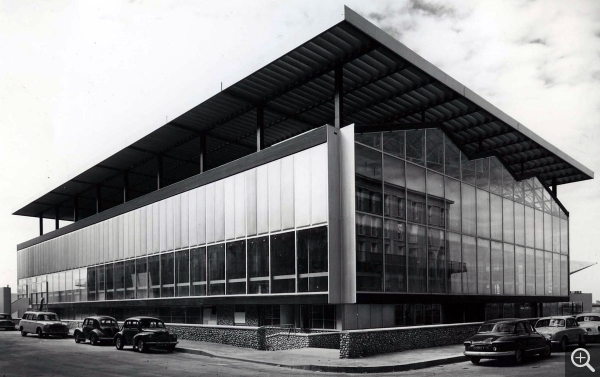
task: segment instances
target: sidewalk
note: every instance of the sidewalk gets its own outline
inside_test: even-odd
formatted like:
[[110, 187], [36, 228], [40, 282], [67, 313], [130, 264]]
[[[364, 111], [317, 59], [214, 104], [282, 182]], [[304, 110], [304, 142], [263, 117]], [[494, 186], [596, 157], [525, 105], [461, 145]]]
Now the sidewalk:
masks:
[[282, 367], [326, 372], [359, 373], [379, 373], [419, 369], [459, 362], [467, 360], [463, 353], [464, 345], [457, 345], [411, 350], [372, 356], [356, 359], [339, 359], [339, 350], [314, 348], [308, 348], [279, 351], [261, 351], [214, 343], [196, 341], [180, 340], [175, 352], [190, 353], [219, 358], [235, 360]]

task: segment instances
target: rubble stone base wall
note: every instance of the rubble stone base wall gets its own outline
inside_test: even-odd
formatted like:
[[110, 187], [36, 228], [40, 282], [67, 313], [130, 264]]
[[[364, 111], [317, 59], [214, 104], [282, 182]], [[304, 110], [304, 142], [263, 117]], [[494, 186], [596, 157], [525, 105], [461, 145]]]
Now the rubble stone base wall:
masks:
[[167, 327], [173, 333], [177, 334], [178, 338], [188, 340], [210, 342], [230, 345], [239, 347], [259, 349], [259, 343], [257, 329], [255, 328], [240, 327], [218, 326], [197, 325], [189, 326], [183, 326], [175, 324], [168, 324]]
[[365, 356], [395, 352], [411, 349], [415, 349], [449, 345], [460, 344], [467, 338], [475, 334], [479, 327], [480, 323], [472, 323], [470, 324], [441, 325], [371, 330], [358, 330], [345, 332], [341, 333], [340, 342], [340, 358], [357, 358]]

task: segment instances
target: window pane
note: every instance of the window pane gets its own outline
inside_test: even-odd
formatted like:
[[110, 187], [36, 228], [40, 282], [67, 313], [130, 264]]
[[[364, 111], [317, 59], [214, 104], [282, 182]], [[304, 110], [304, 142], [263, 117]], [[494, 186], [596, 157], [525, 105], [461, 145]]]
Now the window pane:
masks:
[[404, 148], [405, 144], [405, 131], [392, 131], [390, 132], [383, 132], [383, 151], [401, 158], [404, 158], [405, 154]]
[[[226, 259], [227, 263], [227, 286], [226, 284], [227, 294], [246, 294], [246, 245], [244, 240], [240, 241], [228, 242], [226, 246], [227, 250], [227, 255]], [[243, 279], [243, 281], [239, 280]]]
[[490, 294], [490, 241], [477, 238], [477, 268], [478, 294]]
[[514, 179], [510, 173], [505, 169], [503, 169], [503, 185], [502, 183], [503, 192], [502, 194], [504, 198], [506, 198], [512, 200], [514, 199], [514, 194], [513, 187]]
[[539, 210], [535, 210], [535, 248], [538, 249], [543, 249], [544, 247], [544, 233], [543, 212]]
[[535, 247], [535, 236], [534, 215], [535, 211], [529, 207], [525, 207], [525, 230], [526, 246], [531, 247]]
[[444, 171], [444, 156], [443, 137], [444, 135], [442, 131], [438, 129], [428, 129], [426, 131], [427, 143], [426, 147], [427, 153], [427, 167], [436, 171], [443, 173]]
[[461, 151], [461, 160], [462, 180], [468, 183], [474, 185], [476, 184], [476, 162], [473, 160], [469, 160]]
[[356, 208], [358, 211], [381, 214], [382, 189], [381, 184], [382, 177], [381, 166], [382, 162], [380, 153], [356, 144]]
[[544, 252], [540, 250], [535, 250], [536, 260], [535, 259], [536, 267], [536, 295], [541, 295], [542, 297], [545, 293], [545, 289], [544, 268], [545, 268], [544, 261]]
[[536, 280], [535, 253], [534, 249], [527, 248], [525, 249], [526, 259], [526, 295], [536, 295]]
[[[491, 210], [490, 214], [491, 228], [491, 239], [502, 240], [502, 233], [503, 225], [502, 221], [503, 213], [502, 202], [502, 198], [496, 195], [490, 195], [490, 204]], [[512, 209], [512, 203], [510, 203], [511, 207]], [[510, 219], [512, 222], [512, 217]]]
[[445, 268], [446, 262], [446, 255], [444, 235], [444, 231], [431, 228], [428, 228], [428, 256], [429, 278], [429, 293], [446, 293], [446, 272]]
[[548, 251], [552, 251], [552, 218], [551, 214], [548, 213], [544, 213], [543, 218], [544, 216], [544, 249]]
[[476, 228], [476, 216], [475, 193], [475, 187], [462, 183], [461, 185], [462, 212], [462, 229], [463, 233], [470, 234], [475, 234]]
[[403, 219], [405, 218], [406, 206], [405, 173], [405, 165], [404, 161], [385, 155], [384, 156], [384, 168], [383, 172], [384, 186], [384, 212], [385, 216], [393, 217]]
[[[506, 295], [515, 295], [515, 256], [514, 245], [505, 243], [503, 246], [504, 255], [503, 256], [503, 261], [504, 293]], [[493, 249], [492, 254], [493, 256]]]
[[136, 260], [130, 260], [125, 262], [124, 263], [124, 286], [125, 290], [124, 297], [126, 299], [135, 299], [136, 297], [135, 292], [136, 294], [136, 281], [135, 283], [136, 275]]
[[114, 277], [113, 264], [107, 264], [105, 267], [105, 282], [106, 296], [106, 300], [113, 300], [114, 298]]
[[525, 248], [517, 246], [515, 248], [515, 290], [517, 295], [525, 295], [526, 270], [525, 253]]
[[425, 227], [416, 225], [408, 224], [408, 279], [409, 283], [408, 287], [408, 291], [412, 293], [417, 292], [426, 292], [427, 286], [427, 272], [426, 267], [427, 263], [426, 234]]
[[525, 207], [520, 204], [515, 204], [514, 208], [515, 214], [514, 213], [515, 223], [515, 243], [519, 245], [525, 245], [525, 213], [524, 215]]
[[416, 163], [420, 165], [424, 165], [425, 141], [425, 130], [411, 130], [406, 132], [406, 160]]
[[161, 255], [161, 297], [175, 297], [175, 274], [174, 257], [174, 253], [166, 253]]
[[295, 293], [295, 236], [294, 231], [282, 234], [272, 235], [270, 239], [271, 249], [271, 261], [272, 283], [272, 293]]
[[560, 252], [560, 220], [557, 216], [552, 216], [552, 251], [556, 252]]
[[425, 169], [419, 167], [411, 164], [407, 164], [406, 168], [408, 193], [407, 214], [408, 221], [410, 221], [425, 224]]
[[555, 297], [556, 296], [560, 295], [561, 276], [560, 265], [560, 254], [550, 253], [552, 256], [553, 271], [552, 278], [552, 293]]
[[385, 220], [384, 240], [385, 258], [385, 274], [386, 278], [385, 287], [385, 292], [406, 292], [406, 223], [389, 220]]
[[[249, 283], [248, 294], [269, 294], [269, 237], [259, 237], [259, 238], [248, 239], [248, 273], [250, 282]], [[264, 280], [252, 280], [255, 278], [261, 278]]]
[[175, 255], [176, 259], [177, 271], [176, 275], [177, 281], [177, 288], [176, 293], [178, 297], [189, 296], [190, 292], [189, 265], [189, 249], [178, 251]]
[[514, 181], [514, 200], [519, 203], [524, 203], [525, 200], [524, 195], [523, 186], [523, 182]]
[[490, 192], [500, 195], [502, 194], [502, 171], [503, 167], [500, 161], [495, 157], [490, 158]]
[[448, 137], [444, 135], [445, 143], [445, 171], [446, 175], [459, 179], [460, 179], [460, 152], [458, 148]]
[[360, 214], [356, 213], [356, 230], [357, 238], [356, 245], [357, 249], [356, 253], [357, 261], [357, 291], [382, 291], [383, 254], [382, 241], [382, 219], [377, 217]]
[[445, 191], [446, 201], [445, 205], [447, 209], [446, 213], [447, 225], [447, 229], [460, 232], [461, 228], [461, 203], [460, 182], [452, 179], [445, 179]]
[[159, 256], [153, 256], [148, 258], [148, 283], [149, 285], [148, 298], [160, 298], [160, 261]]
[[[96, 294], [97, 300], [105, 300], [105, 266], [96, 266], [96, 276], [97, 280], [96, 289]], [[61, 285], [61, 291], [65, 292], [64, 291], [64, 285], [65, 277], [64, 272], [60, 274], [60, 279], [63, 283]]]
[[489, 193], [483, 190], [477, 189], [477, 235], [481, 237], [490, 238], [490, 202]]
[[297, 232], [297, 254], [298, 258], [297, 273], [299, 274], [298, 289], [299, 292], [310, 292], [327, 291], [327, 276], [312, 276], [309, 274], [320, 273], [326, 273], [328, 269], [327, 227], [320, 227], [303, 230]]
[[485, 190], [489, 190], [489, 159], [481, 159], [476, 161], [476, 184], [478, 188]]
[[569, 294], [568, 283], [568, 278], [569, 280], [568, 273], [569, 275], [567, 256], [563, 255], [560, 256], [561, 271], [561, 275], [560, 292], [561, 296], [566, 296]]
[[446, 221], [445, 216], [444, 185], [444, 179], [442, 175], [428, 171], [427, 172], [427, 181], [428, 203], [427, 213], [428, 219], [428, 224], [433, 226], [444, 227]]
[[135, 278], [136, 282], [136, 298], [148, 298], [148, 271], [147, 260], [144, 256], [144, 258], [140, 258], [135, 261], [136, 265], [136, 274]]
[[545, 295], [553, 295], [553, 260], [551, 252], [545, 252], [544, 255], [545, 274], [544, 278], [545, 282]]
[[[503, 232], [503, 238], [505, 242], [512, 243], [514, 242], [514, 215], [513, 202], [507, 199], [503, 199], [503, 206], [502, 210], [503, 216], [503, 222], [502, 226]], [[492, 207], [492, 217], [495, 210]], [[500, 224], [495, 225], [500, 229]], [[492, 230], [495, 226], [492, 222]]]
[[191, 264], [190, 269], [192, 286], [191, 289], [191, 296], [206, 296], [206, 265], [207, 267], [206, 258], [206, 248], [204, 247], [197, 248], [191, 249]]
[[125, 294], [125, 283], [124, 266], [124, 262], [119, 262], [114, 264], [114, 299], [123, 299]]
[[561, 218], [560, 225], [560, 231], [561, 235], [560, 239], [561, 247], [561, 254], [568, 254], [569, 252], [569, 247], [568, 249], [569, 241], [568, 220], [562, 219]]
[[447, 233], [447, 254], [448, 252], [447, 261], [447, 272], [449, 284], [448, 289], [448, 293], [461, 294], [461, 276], [467, 272], [461, 258], [461, 239], [459, 234], [451, 233]]
[[477, 294], [477, 267], [476, 263], [477, 259], [476, 250], [475, 238], [473, 237], [463, 236], [462, 239], [463, 252], [462, 259], [466, 273], [465, 275], [463, 272], [463, 279], [462, 286], [464, 294]]
[[377, 132], [376, 132], [371, 133], [355, 134], [355, 141], [378, 149], [381, 149], [381, 133]]
[[504, 276], [503, 259], [503, 245], [501, 242], [491, 241], [491, 281], [492, 279], [491, 293], [494, 295], [501, 295], [504, 293], [503, 290], [504, 284], [503, 280]]
[[224, 244], [220, 244], [207, 247], [208, 259], [208, 276], [209, 284], [208, 295], [225, 295], [225, 255]]

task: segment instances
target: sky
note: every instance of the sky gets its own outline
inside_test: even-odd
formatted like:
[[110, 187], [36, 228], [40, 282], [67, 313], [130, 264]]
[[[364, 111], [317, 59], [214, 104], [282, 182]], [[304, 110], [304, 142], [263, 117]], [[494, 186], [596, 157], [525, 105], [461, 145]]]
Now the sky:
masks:
[[[0, 261], [0, 286], [10, 285], [16, 293], [16, 245], [39, 235], [38, 219], [10, 215], [15, 211], [217, 93], [223, 87], [229, 86], [340, 21], [345, 4], [555, 146], [598, 174], [600, 165], [600, 1], [521, 0], [517, 1], [356, 0], [238, 1], [54, 1], [0, 0]], [[600, 224], [594, 214], [600, 212], [600, 179], [558, 186], [558, 197], [570, 213], [571, 260], [600, 261], [597, 239], [600, 235]], [[571, 290], [590, 292], [600, 301], [600, 264], [571, 276]], [[46, 230], [54, 229], [53, 220], [43, 223]]]

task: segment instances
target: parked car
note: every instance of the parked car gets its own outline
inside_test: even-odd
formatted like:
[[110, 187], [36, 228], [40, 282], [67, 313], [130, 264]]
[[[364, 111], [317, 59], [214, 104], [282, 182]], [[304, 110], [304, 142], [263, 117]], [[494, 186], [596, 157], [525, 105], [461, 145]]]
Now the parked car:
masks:
[[15, 330], [15, 324], [13, 320], [11, 315], [6, 313], [0, 313], [0, 328], [2, 328], [5, 330]]
[[76, 343], [80, 343], [89, 340], [92, 345], [96, 345], [109, 342], [112, 343], [115, 335], [120, 330], [117, 322], [114, 318], [105, 316], [92, 316], [84, 319], [81, 327], [75, 329], [73, 334]]
[[600, 342], [600, 313], [580, 313], [575, 318], [578, 323], [580, 327], [586, 330], [586, 342]]
[[30, 311], [25, 312], [19, 324], [19, 328], [22, 336], [26, 336], [29, 333], [36, 333], [40, 338], [52, 335], [59, 336], [63, 338], [67, 337], [69, 331], [67, 325], [61, 322], [59, 317], [56, 313], [40, 311]]
[[554, 316], [541, 318], [537, 321], [535, 327], [538, 333], [542, 334], [547, 339], [551, 342], [553, 346], [558, 346], [564, 353], [567, 349], [567, 346], [571, 344], [577, 344], [581, 347], [585, 346], [586, 342], [585, 337], [587, 331], [580, 327], [576, 320], [571, 316]]
[[176, 334], [170, 334], [164, 323], [160, 319], [149, 317], [131, 317], [125, 321], [120, 331], [114, 336], [114, 343], [117, 349], [121, 350], [126, 346], [132, 346], [140, 352], [144, 352], [151, 348], [160, 348], [165, 349], [169, 352], [172, 352], [178, 342]]
[[464, 355], [470, 358], [472, 364], [478, 364], [482, 358], [492, 359], [510, 357], [514, 358], [519, 364], [527, 356], [535, 354], [546, 357], [550, 356], [551, 352], [551, 347], [549, 342], [541, 335], [537, 333], [528, 320], [524, 319], [516, 319], [499, 319], [487, 321], [482, 324], [476, 334], [464, 341], [465, 348]]

